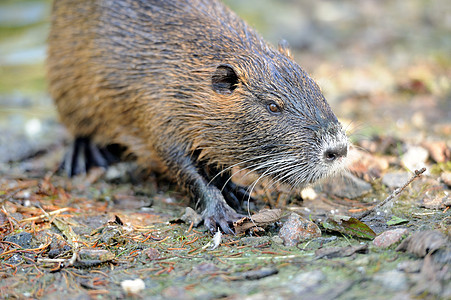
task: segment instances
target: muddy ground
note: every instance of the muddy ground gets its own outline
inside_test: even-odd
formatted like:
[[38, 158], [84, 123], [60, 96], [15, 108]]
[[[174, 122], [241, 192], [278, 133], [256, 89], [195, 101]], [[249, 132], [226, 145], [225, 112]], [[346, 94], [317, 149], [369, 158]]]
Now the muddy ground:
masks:
[[[174, 184], [155, 174], [143, 172], [135, 163], [120, 163], [107, 170], [94, 170], [87, 175], [70, 179], [56, 171], [71, 138], [59, 123], [52, 102], [46, 91], [44, 71], [45, 41], [49, 23], [50, 1], [8, 1], [0, 4], [0, 299], [109, 299], [113, 298], [164, 299], [451, 299], [451, 201], [450, 197], [451, 179], [451, 4], [447, 0], [415, 1], [227, 1], [230, 6], [275, 45], [282, 38], [288, 40], [297, 61], [317, 80], [333, 109], [346, 128], [353, 144], [347, 173], [301, 191], [262, 180], [252, 191], [255, 201], [242, 205], [253, 214], [266, 207], [260, 227], [214, 239], [201, 224], [196, 227], [192, 218], [181, 221], [190, 200]], [[252, 175], [235, 178], [241, 184], [251, 184], [257, 178]]]

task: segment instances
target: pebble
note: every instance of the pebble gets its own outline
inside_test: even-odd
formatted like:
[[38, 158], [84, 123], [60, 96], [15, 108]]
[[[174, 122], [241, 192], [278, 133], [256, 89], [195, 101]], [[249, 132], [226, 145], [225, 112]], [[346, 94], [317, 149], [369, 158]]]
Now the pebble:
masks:
[[402, 237], [408, 234], [408, 230], [405, 228], [398, 228], [394, 229], [383, 232], [379, 235], [373, 240], [373, 243], [376, 247], [387, 248], [396, 243], [400, 241]]
[[141, 291], [145, 289], [145, 284], [143, 280], [138, 278], [139, 279], [131, 280], [125, 280], [121, 282], [121, 286], [125, 293], [129, 295], [138, 295]]
[[422, 206], [428, 209], [435, 209], [439, 210], [444, 209], [449, 206], [451, 206], [451, 198], [447, 193], [443, 192], [439, 193], [435, 194], [436, 193], [430, 193], [432, 194], [426, 193], [426, 194], [422, 201]]
[[301, 198], [305, 200], [315, 200], [317, 197], [318, 196], [314, 189], [311, 187], [305, 187], [301, 192]]
[[214, 274], [214, 273], [219, 271], [219, 269], [214, 263], [208, 262], [203, 262], [199, 264], [194, 266], [193, 266], [192, 270], [188, 273], [188, 276], [193, 277], [200, 276], [204, 276], [207, 274]]
[[295, 246], [302, 241], [309, 240], [321, 236], [321, 232], [318, 226], [314, 223], [310, 221], [305, 219], [296, 213], [292, 213], [282, 227], [279, 232], [279, 236], [283, 241], [285, 246]]

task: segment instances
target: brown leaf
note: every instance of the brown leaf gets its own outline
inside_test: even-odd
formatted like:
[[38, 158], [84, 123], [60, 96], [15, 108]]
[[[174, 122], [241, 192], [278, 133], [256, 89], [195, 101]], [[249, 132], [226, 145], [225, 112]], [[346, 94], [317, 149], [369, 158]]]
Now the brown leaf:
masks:
[[257, 227], [266, 226], [275, 222], [279, 220], [282, 216], [282, 211], [279, 209], [265, 209], [251, 216], [251, 218], [247, 217], [244, 217], [238, 221], [234, 222], [234, 226], [236, 234], [242, 233], [253, 227]]
[[277, 221], [281, 218], [282, 214], [282, 210], [280, 209], [266, 209], [262, 210], [256, 214], [252, 215], [252, 219], [257, 225], [262, 226], [268, 225], [273, 223]]

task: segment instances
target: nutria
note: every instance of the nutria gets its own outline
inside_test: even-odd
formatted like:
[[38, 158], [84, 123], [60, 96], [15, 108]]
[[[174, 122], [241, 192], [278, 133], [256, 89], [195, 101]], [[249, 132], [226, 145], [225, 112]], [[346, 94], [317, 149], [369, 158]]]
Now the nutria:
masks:
[[219, 227], [226, 233], [231, 233], [230, 224], [240, 217], [231, 206], [237, 207], [237, 201], [247, 195], [246, 191], [230, 181], [231, 166], [237, 166], [297, 187], [306, 185], [340, 170], [348, 149], [348, 140], [340, 125], [314, 80], [293, 60], [287, 47], [282, 43], [277, 50], [269, 45], [250, 27], [219, 1], [206, 0], [56, 0], [54, 4], [48, 54], [48, 68], [49, 88], [63, 122], [75, 138], [72, 151], [65, 164], [70, 175], [85, 171], [94, 165], [106, 167], [112, 160], [107, 149], [112, 145], [125, 146], [128, 152], [134, 154], [143, 167], [156, 163], [175, 179], [179, 185], [187, 188], [197, 208], [201, 210], [206, 227], [213, 232]]

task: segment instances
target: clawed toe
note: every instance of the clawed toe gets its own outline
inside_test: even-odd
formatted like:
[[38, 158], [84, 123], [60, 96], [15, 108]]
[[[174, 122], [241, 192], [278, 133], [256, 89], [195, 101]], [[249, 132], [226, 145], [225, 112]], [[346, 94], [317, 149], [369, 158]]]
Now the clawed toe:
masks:
[[235, 235], [235, 232], [233, 228], [233, 223], [245, 216], [237, 213], [230, 207], [225, 203], [219, 203], [214, 211], [204, 211], [203, 216], [204, 214], [204, 224], [211, 233], [214, 234], [217, 232], [218, 228], [225, 234], [231, 234]]

